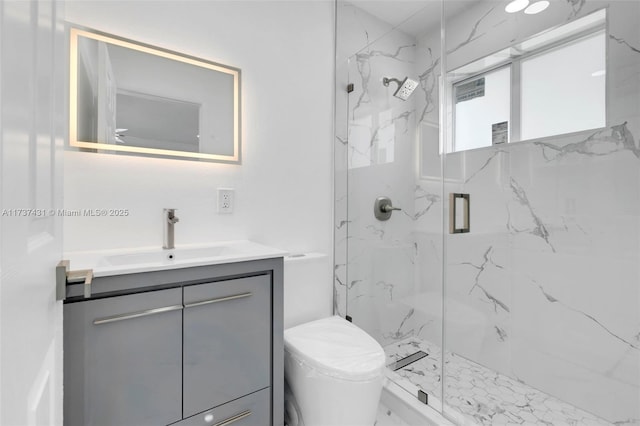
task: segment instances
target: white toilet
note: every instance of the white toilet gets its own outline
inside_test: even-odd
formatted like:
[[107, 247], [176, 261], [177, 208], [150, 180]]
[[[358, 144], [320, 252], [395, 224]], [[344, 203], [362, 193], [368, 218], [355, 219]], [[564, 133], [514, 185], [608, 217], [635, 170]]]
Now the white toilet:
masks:
[[284, 331], [285, 353], [285, 416], [288, 426], [372, 426], [375, 420], [384, 377], [385, 355], [380, 344], [365, 332], [353, 324], [338, 316], [334, 316], [298, 325]]

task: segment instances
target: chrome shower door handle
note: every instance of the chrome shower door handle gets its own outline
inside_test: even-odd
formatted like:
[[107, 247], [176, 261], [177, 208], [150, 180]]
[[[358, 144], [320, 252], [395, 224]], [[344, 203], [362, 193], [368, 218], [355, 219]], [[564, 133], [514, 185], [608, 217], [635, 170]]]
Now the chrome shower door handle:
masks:
[[[450, 193], [449, 199], [450, 203], [449, 208], [449, 234], [470, 233], [470, 195], [463, 193]], [[463, 204], [463, 208], [462, 227], [457, 227], [457, 205], [460, 198]]]

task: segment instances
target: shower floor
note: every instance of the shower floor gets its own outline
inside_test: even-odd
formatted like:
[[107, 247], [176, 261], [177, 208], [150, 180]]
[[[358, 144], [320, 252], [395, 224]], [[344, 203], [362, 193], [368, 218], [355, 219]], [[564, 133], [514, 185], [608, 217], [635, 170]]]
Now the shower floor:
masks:
[[[463, 424], [492, 425], [571, 425], [590, 426], [602, 425], [612, 426], [613, 424], [533, 388], [452, 353], [446, 352], [447, 387], [444, 411]], [[389, 371], [389, 377], [402, 387], [416, 394], [418, 388], [441, 401], [441, 373], [440, 368], [441, 348], [425, 340], [411, 337], [386, 346], [387, 365], [419, 350], [425, 351], [429, 355], [395, 372]]]

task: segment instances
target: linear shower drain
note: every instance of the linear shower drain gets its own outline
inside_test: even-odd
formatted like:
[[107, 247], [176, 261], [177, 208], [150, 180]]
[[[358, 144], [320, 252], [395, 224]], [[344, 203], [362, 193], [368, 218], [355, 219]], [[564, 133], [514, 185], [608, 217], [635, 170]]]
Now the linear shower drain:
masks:
[[423, 351], [418, 351], [414, 353], [407, 356], [388, 365], [391, 370], [396, 371], [405, 367], [429, 355]]

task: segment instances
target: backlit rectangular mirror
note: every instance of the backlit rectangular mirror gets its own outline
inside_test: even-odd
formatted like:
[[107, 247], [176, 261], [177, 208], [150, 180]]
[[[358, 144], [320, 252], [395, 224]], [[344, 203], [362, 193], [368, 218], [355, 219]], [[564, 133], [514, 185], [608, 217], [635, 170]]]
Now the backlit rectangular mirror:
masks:
[[75, 28], [70, 28], [70, 146], [79, 148], [124, 155], [156, 156], [240, 164], [240, 69], [127, 40], [107, 34]]

